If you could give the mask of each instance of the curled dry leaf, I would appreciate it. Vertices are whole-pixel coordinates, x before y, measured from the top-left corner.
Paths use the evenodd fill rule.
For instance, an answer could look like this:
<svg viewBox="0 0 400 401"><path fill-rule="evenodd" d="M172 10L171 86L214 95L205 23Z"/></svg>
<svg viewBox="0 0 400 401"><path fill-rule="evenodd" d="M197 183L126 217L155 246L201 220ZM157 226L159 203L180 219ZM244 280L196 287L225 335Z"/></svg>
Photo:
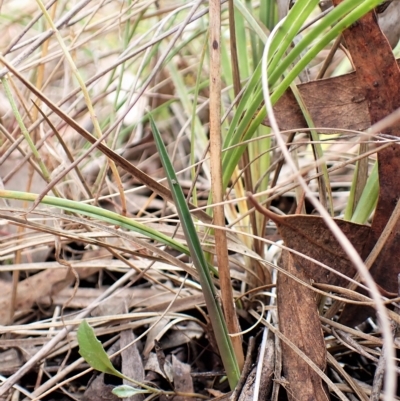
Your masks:
<svg viewBox="0 0 400 401"><path fill-rule="evenodd" d="M174 377L173 375L173 371L171 363L167 360L164 361L164 365L162 370L161 368L159 359L156 354L156 353L151 352L148 356L146 361L145 368L144 366L145 371L151 371L157 373L169 382L172 383Z"/></svg>
<svg viewBox="0 0 400 401"><path fill-rule="evenodd" d="M191 365L182 362L174 355L172 355L172 367L174 388L176 392L185 393L194 393L194 387L192 378L191 373ZM176 401L184 401L189 400L191 398L180 395L173 398Z"/></svg>

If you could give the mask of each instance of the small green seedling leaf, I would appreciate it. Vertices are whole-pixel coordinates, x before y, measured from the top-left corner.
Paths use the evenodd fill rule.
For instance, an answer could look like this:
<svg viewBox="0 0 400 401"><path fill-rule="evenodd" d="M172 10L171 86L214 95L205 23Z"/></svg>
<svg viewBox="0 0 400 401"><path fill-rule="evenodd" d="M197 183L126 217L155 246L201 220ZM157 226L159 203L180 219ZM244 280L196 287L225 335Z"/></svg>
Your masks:
<svg viewBox="0 0 400 401"><path fill-rule="evenodd" d="M113 375L119 377L123 378L124 376L117 370L113 366L100 341L96 337L94 331L85 319L80 325L77 332L77 336L79 347L79 353L91 367L101 372Z"/></svg>
<svg viewBox="0 0 400 401"><path fill-rule="evenodd" d="M137 394L147 394L151 392L149 391L144 389L140 389L127 385L122 385L115 387L112 391L112 393L120 398L125 398L133 396Z"/></svg>
<svg viewBox="0 0 400 401"><path fill-rule="evenodd" d="M92 368L101 372L113 375L123 379L129 381L138 386L142 386L144 390L128 386L120 386L115 389L121 388L122 394L128 387L132 391L136 392L132 394L143 393L158 393L159 391L134 380L124 375L114 368L100 341L96 337L94 331L85 319L80 325L77 332L77 336L79 347L79 353ZM122 397L130 397L126 395Z"/></svg>

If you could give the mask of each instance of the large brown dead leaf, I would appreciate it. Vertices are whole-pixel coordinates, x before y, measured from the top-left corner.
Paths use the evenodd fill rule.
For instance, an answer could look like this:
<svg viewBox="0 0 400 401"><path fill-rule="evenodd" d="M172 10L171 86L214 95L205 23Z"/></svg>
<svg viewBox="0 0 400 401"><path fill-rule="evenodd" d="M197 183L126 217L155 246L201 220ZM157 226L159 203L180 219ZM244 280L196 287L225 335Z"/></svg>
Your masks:
<svg viewBox="0 0 400 401"><path fill-rule="evenodd" d="M286 246L300 254L284 252L283 257L283 266L287 272L309 285L313 281L335 285L346 286L347 279L334 273L339 272L348 277L352 277L356 273L355 269L346 254L321 217L300 215L280 216L260 206L254 199L250 197L257 210L275 222ZM277 300L280 331L322 371L326 369L326 349L323 336L314 292L289 276L283 273L278 273ZM282 341L282 352L284 375L289 384L287 391L289 400L328 400L329 398L321 378L305 359L286 343ZM357 252L361 252L370 231L370 227L347 222L340 220L335 220L339 227L353 244ZM333 268L332 272L312 261L315 260Z"/></svg>
<svg viewBox="0 0 400 401"><path fill-rule="evenodd" d="M324 128L330 128L332 132L338 129L364 130L369 128L372 124L371 118L368 107L368 100L363 91L362 85L361 87L355 72L341 76L313 81L298 85L297 87L316 127ZM308 128L307 123L297 101L289 88L279 100L274 107L274 113L281 130ZM264 124L269 126L269 119L264 120ZM399 59L396 63L400 63Z"/></svg>
<svg viewBox="0 0 400 401"><path fill-rule="evenodd" d="M348 75L311 82L297 86L316 126L331 128L365 130L400 107L400 77L399 62L395 60L390 44L380 29L374 11L371 11L343 33L344 38L356 71ZM369 255L387 223L400 196L400 149L398 145L394 144L378 152L380 190L378 203L369 235L361 254L364 259ZM400 222L399 222L371 268L371 273L377 284L390 293L397 292L397 276L400 272L397 261L397 255L400 248ZM274 107L276 118L281 129L292 129L308 127L304 117L292 93L288 90ZM348 305L340 318L343 323L355 325L361 322L372 312L371 308ZM384 134L400 137L400 123L385 130ZM343 0L333 0L333 5L338 5Z"/></svg>
<svg viewBox="0 0 400 401"><path fill-rule="evenodd" d="M380 29L374 12L370 12L343 33L344 38L351 55L356 71L357 84L360 89L353 95L362 97L366 99L371 122L373 124L379 121L400 107L400 71L389 43ZM374 216L369 237L362 254L365 259L373 248L392 214L400 195L400 148L396 143L378 153L379 182L380 188L378 203ZM397 276L400 272L398 261L398 252L400 245L400 222L399 222L371 268L371 273L378 285L388 292L397 292ZM369 309L347 306L341 317L342 322L354 325L362 322L373 310ZM400 125L396 124L382 132L385 134L400 137ZM334 5L340 4L342 0L333 0Z"/></svg>
<svg viewBox="0 0 400 401"><path fill-rule="evenodd" d="M355 72L346 75L338 77L313 81L303 84L297 86L316 127L339 128L355 130L363 130L371 126L371 124L365 97L359 97L355 96L356 88ZM308 128L308 126L302 111L290 88L280 99L274 107L274 113L281 130ZM269 125L269 120L267 119L264 124Z"/></svg>
<svg viewBox="0 0 400 401"><path fill-rule="evenodd" d="M253 199L253 203L259 211L275 222L286 246L295 251L307 257L305 258L299 254L293 253L294 262L298 270L302 270L307 278L319 283L329 284L339 286L347 286L348 280L344 277L335 273L338 272L347 277L352 278L356 273L356 269L350 261L342 247L328 228L322 218L318 216L296 215L280 216L262 207ZM368 237L370 230L369 226L361 225L337 219L334 219L336 223L353 245L357 252L360 254ZM320 262L332 268L332 270L327 270L312 260Z"/></svg>
<svg viewBox="0 0 400 401"><path fill-rule="evenodd" d="M277 300L280 332L324 372L326 366L326 349L316 304L315 293L283 273L278 273ZM320 376L299 354L282 340L282 354L284 375L288 383L287 393L289 401L307 400L328 401L329 397ZM286 270L300 279L306 282L310 281L304 271L296 267L293 259L289 252L283 252L283 265Z"/></svg>

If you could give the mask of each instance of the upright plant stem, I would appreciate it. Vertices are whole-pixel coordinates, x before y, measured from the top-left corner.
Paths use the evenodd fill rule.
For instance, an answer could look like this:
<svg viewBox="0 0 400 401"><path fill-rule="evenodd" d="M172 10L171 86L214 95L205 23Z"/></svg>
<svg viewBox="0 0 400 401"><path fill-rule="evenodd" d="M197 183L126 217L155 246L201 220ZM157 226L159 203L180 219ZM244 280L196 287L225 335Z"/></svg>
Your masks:
<svg viewBox="0 0 400 401"><path fill-rule="evenodd" d="M221 6L219 0L212 0L210 3L210 152L211 174L212 196L213 202L217 204L214 210L214 223L216 226L225 227L225 218L223 202L222 163L221 159L222 151L221 126L221 73L220 69L221 61L220 48ZM221 295L223 308L228 330L230 334L235 334L240 331L234 304L232 287L230 275L226 232L222 229L216 228L215 233L216 252L220 279ZM238 364L240 369L243 367L244 359L241 336L236 336L232 338L232 343Z"/></svg>

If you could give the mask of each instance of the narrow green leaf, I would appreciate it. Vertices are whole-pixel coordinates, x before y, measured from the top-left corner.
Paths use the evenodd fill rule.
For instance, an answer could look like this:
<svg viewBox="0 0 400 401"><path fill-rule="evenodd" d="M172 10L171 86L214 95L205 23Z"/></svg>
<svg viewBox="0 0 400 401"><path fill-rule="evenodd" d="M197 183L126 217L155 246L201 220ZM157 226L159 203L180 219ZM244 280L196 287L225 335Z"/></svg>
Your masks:
<svg viewBox="0 0 400 401"><path fill-rule="evenodd" d="M351 216L351 221L355 223L361 224L365 224L372 213L374 211L377 204L379 193L379 181L378 164L376 161L372 170L362 194L352 217Z"/></svg>
<svg viewBox="0 0 400 401"><path fill-rule="evenodd" d="M77 337L79 345L79 353L91 367L101 372L117 376L123 378L123 375L117 370L113 366L100 341L96 337L94 331L90 325L84 320L80 325L77 332Z"/></svg>
<svg viewBox="0 0 400 401"><path fill-rule="evenodd" d="M112 393L120 398L125 398L133 396L139 394L149 394L150 392L151 391L136 388L128 385L122 385L115 387L112 391Z"/></svg>
<svg viewBox="0 0 400 401"><path fill-rule="evenodd" d="M226 371L231 389L234 389L240 377L240 372L226 324L220 305L217 301L217 293L213 283L208 264L201 246L186 200L159 132L152 117L150 115L150 121L153 134L159 155L164 168L177 210L182 227L192 259L198 273L208 312L217 343L221 356L222 361Z"/></svg>
<svg viewBox="0 0 400 401"><path fill-rule="evenodd" d="M113 225L119 226L143 235L158 242L160 242L177 250L186 254L189 254L187 247L174 240L168 236L156 230L146 226L132 219L111 211L95 206L76 201L49 196L44 196L40 203L60 208L60 209L64 210L94 218L94 219L109 223ZM35 202L38 196L39 195L25 192L2 190L0 188L0 198L13 199Z"/></svg>

